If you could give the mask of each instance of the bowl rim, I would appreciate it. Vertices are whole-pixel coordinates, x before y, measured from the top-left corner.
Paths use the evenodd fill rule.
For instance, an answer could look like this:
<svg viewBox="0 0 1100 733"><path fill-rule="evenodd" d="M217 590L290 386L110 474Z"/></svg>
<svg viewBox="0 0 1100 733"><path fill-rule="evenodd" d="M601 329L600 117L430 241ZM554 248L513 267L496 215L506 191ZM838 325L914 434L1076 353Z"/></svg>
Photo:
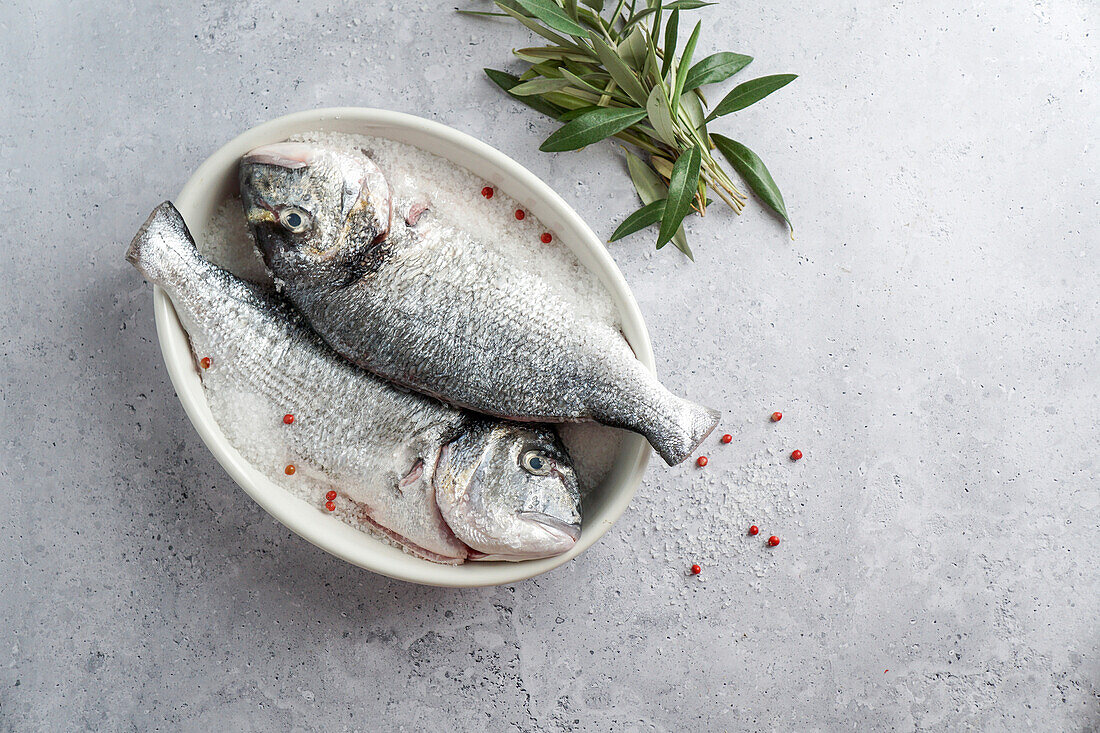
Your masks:
<svg viewBox="0 0 1100 733"><path fill-rule="evenodd" d="M641 482L652 451L644 439L631 433L624 437L614 469L624 476L615 487L600 487L609 493L598 521L585 520L580 539L568 552L553 557L519 562L469 563L453 566L434 563L403 553L401 562L390 552L395 549L376 537L323 513L264 476L232 447L211 415L191 356L188 338L165 291L154 286L154 311L158 340L173 387L187 415L205 445L240 488L285 527L316 546L352 564L388 577L426 585L453 587L477 587L515 583L560 567L595 544L624 513ZM210 196L212 185L246 152L257 146L286 139L290 135L324 129L333 123L362 126L361 134L390 138L384 130L402 130L422 138L435 138L443 148L471 155L500 174L490 178L493 184L525 206L543 221L555 220L576 235L560 239L584 260L586 254L620 311L624 335L641 363L654 372L652 345L640 310L623 276L602 242L567 202L539 177L491 145L447 125L406 113L363 107L316 108L281 116L246 130L218 149L196 169L173 202L187 221ZM429 151L469 169L446 152Z"/></svg>

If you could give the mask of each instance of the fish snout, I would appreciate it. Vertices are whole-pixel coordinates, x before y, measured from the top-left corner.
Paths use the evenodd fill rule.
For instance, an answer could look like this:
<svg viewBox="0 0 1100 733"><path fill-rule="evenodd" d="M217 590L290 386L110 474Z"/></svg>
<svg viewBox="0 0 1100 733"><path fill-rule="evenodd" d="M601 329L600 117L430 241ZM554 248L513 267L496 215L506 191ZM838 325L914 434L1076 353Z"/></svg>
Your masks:
<svg viewBox="0 0 1100 733"><path fill-rule="evenodd" d="M281 142L257 147L250 151L241 158L242 165L249 164L259 164L272 165L289 169L297 169L309 166L315 161L320 151L316 146L307 143L297 142Z"/></svg>
<svg viewBox="0 0 1100 733"><path fill-rule="evenodd" d="M572 547L580 537L581 527L579 521L566 520L543 512L533 511L523 511L518 514L523 520L535 526L547 534L555 543L555 554L566 551Z"/></svg>

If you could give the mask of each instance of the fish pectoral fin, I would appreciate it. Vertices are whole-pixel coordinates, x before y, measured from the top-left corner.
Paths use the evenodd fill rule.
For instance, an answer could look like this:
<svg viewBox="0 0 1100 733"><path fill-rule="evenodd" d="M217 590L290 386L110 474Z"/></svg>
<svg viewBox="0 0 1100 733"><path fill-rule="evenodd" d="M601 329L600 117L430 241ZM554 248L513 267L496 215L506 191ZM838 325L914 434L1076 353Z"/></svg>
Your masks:
<svg viewBox="0 0 1100 733"><path fill-rule="evenodd" d="M405 223L407 227L415 227L420 219L430 208L430 202L426 199L413 202L405 216Z"/></svg>
<svg viewBox="0 0 1100 733"><path fill-rule="evenodd" d="M399 492L401 492L407 487L418 481L424 473L425 465L424 460L418 457L405 475L398 481L397 486Z"/></svg>

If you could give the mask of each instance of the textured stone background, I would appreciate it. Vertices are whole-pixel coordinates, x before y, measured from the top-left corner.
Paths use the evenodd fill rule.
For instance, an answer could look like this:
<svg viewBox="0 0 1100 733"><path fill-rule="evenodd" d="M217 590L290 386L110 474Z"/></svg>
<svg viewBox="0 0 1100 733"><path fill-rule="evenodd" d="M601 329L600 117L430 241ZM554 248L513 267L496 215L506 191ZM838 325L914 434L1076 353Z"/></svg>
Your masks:
<svg viewBox="0 0 1100 733"><path fill-rule="evenodd" d="M802 77L767 101L717 125L760 152L782 187L798 227L794 241L756 205L739 218L717 210L688 227L700 261L694 265L638 236L611 249L646 313L663 375L673 389L723 408L734 445L712 447L709 468L652 466L631 510L599 545L558 572L513 587L460 591L416 587L375 576L327 556L274 522L237 489L203 447L176 401L155 341L150 290L122 259L123 248L153 205L175 193L204 156L247 127L289 111L336 104L385 107L430 117L487 140L552 183L603 236L635 205L619 154L608 144L579 154L542 155L536 146L553 127L491 88L479 69L507 64L508 49L529 44L526 31L412 3L264 2L15 2L0 16L0 165L2 229L0 307L0 729L358 729L563 730L1095 729L1100 723L1098 364L1097 8L1091 1L827 3L828 11L729 1L708 10L700 54L728 48L757 56L750 75L796 71ZM751 521L785 540L775 551L743 533ZM702 579L684 574L691 561L705 564ZM797 465L782 458L794 446L807 454ZM779 426L765 422L774 408L788 415Z"/></svg>

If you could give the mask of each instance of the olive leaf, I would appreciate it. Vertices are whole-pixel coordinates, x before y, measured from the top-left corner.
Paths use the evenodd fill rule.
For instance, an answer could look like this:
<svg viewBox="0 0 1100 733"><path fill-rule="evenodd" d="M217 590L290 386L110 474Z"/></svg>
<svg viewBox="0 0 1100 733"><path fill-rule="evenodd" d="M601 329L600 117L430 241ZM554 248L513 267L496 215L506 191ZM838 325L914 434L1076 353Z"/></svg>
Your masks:
<svg viewBox="0 0 1100 733"><path fill-rule="evenodd" d="M510 90L510 93L516 96L525 96L542 94L547 92L558 91L567 87L571 84L570 80L563 78L547 78L543 77L524 82L517 85Z"/></svg>
<svg viewBox="0 0 1100 733"><path fill-rule="evenodd" d="M718 103L707 118L708 122L713 119L746 108L793 81L798 76L789 74L761 77L738 85Z"/></svg>
<svg viewBox="0 0 1100 733"><path fill-rule="evenodd" d="M602 13L604 6L604 0L581 0L582 3L590 7L597 13Z"/></svg>
<svg viewBox="0 0 1100 733"><path fill-rule="evenodd" d="M541 99L512 95L517 100L541 113L556 119L561 115L562 109ZM518 78L506 72L485 68L484 70L489 79L510 94L512 89L520 83Z"/></svg>
<svg viewBox="0 0 1100 733"><path fill-rule="evenodd" d="M679 10L674 10L670 16L666 26L664 45L664 55L661 67L660 76L663 78L667 77L669 71L672 67L673 59L677 42L678 30Z"/></svg>
<svg viewBox="0 0 1100 733"><path fill-rule="evenodd" d="M514 0L514 2L529 12L551 29L577 37L586 37L586 29L569 17L563 9L551 0Z"/></svg>
<svg viewBox="0 0 1100 733"><path fill-rule="evenodd" d="M658 249L671 240L686 215L691 210L699 177L701 161L701 151L697 146L693 146L690 150L678 158L673 169L668 189L667 201L661 223L657 241Z"/></svg>
<svg viewBox="0 0 1100 733"><path fill-rule="evenodd" d="M666 179L671 179L672 173L674 166L674 162L658 155L650 155L650 163L653 168L658 174Z"/></svg>
<svg viewBox="0 0 1100 733"><path fill-rule="evenodd" d="M663 142L669 145L674 145L676 140L675 128L669 109L669 104L663 87L659 83L651 90L646 105L646 112L658 138Z"/></svg>
<svg viewBox="0 0 1100 733"><path fill-rule="evenodd" d="M602 96L606 94L605 90L578 76L567 69L562 69L563 77L571 83L575 87L593 92ZM620 103L629 104L630 100L623 95L612 93L609 96Z"/></svg>
<svg viewBox="0 0 1100 733"><path fill-rule="evenodd" d="M640 22L646 17L656 12L656 7L651 8L647 8L631 16L624 24L620 30L620 34L624 33L632 28L639 27Z"/></svg>
<svg viewBox="0 0 1100 733"><path fill-rule="evenodd" d="M501 0L494 0L495 4L516 20L535 33L555 43L564 48L578 51L583 50L568 39L544 27L534 20L528 17Z"/></svg>
<svg viewBox="0 0 1100 733"><path fill-rule="evenodd" d="M544 93L541 97L547 102L564 110L574 110L595 105L596 100L594 96L589 94L570 89L560 91ZM521 100L527 98L519 97Z"/></svg>
<svg viewBox="0 0 1100 733"><path fill-rule="evenodd" d="M570 60L590 63L595 58L592 54L582 53L556 47L532 47L513 50L513 54L525 60L529 57L541 60L545 59Z"/></svg>
<svg viewBox="0 0 1100 733"><path fill-rule="evenodd" d="M705 112L698 94L693 90L682 95L680 99L682 109L686 114L693 129L699 131L705 141L707 134L705 121Z"/></svg>
<svg viewBox="0 0 1100 733"><path fill-rule="evenodd" d="M701 21L696 25L684 48L684 52L676 73L676 79L671 99L673 103L679 106L684 83L694 50L697 43L701 27Z"/></svg>
<svg viewBox="0 0 1100 733"><path fill-rule="evenodd" d="M463 15L473 16L496 17L508 17L508 13L485 11L480 11L461 9L456 9L456 12Z"/></svg>
<svg viewBox="0 0 1100 733"><path fill-rule="evenodd" d="M616 229L608 241L614 242L660 221L664 212L666 202L665 199L659 199L643 206L627 217Z"/></svg>
<svg viewBox="0 0 1100 733"><path fill-rule="evenodd" d="M539 148L545 152L558 152L578 149L613 135L623 130L644 118L646 114L645 109L631 108L599 108L582 115L564 125L548 137Z"/></svg>
<svg viewBox="0 0 1100 733"><path fill-rule="evenodd" d="M718 4L713 2L703 2L699 0L675 0L675 1L666 6L666 9L683 10L690 10Z"/></svg>
<svg viewBox="0 0 1100 733"><path fill-rule="evenodd" d="M627 35L625 40L618 43L618 47L621 58L628 67L638 69L644 64L646 53L646 43L645 36L640 28L636 27Z"/></svg>
<svg viewBox="0 0 1100 733"><path fill-rule="evenodd" d="M644 105L647 97L646 89L614 49L609 46L605 41L595 34L589 34L594 50L612 78L625 93L639 105Z"/></svg>
<svg viewBox="0 0 1100 733"><path fill-rule="evenodd" d="M728 52L720 52L707 57L691 67L687 74L683 88L685 92L699 87L706 84L721 82L735 74L749 64L753 60L750 56Z"/></svg>
<svg viewBox="0 0 1100 733"><path fill-rule="evenodd" d="M654 171L639 158L624 147L623 150L627 158L628 170L637 191L644 204L651 203L659 199L664 199L667 195L667 188Z"/></svg>
<svg viewBox="0 0 1100 733"><path fill-rule="evenodd" d="M623 150L626 155L629 174L643 204L650 204L656 201L664 200L667 195L668 189L655 172L638 157L625 148ZM691 253L682 225L673 237L673 242L677 248L686 253Z"/></svg>
<svg viewBox="0 0 1100 733"><path fill-rule="evenodd" d="M760 158L744 145L720 134L713 134L712 138L717 148L757 195L785 220L789 227L793 228L782 195L768 170Z"/></svg>
<svg viewBox="0 0 1100 733"><path fill-rule="evenodd" d="M567 122L576 118L593 110L599 109L601 107L594 105L586 106L575 109L571 109L561 114L558 119L563 122Z"/></svg>

